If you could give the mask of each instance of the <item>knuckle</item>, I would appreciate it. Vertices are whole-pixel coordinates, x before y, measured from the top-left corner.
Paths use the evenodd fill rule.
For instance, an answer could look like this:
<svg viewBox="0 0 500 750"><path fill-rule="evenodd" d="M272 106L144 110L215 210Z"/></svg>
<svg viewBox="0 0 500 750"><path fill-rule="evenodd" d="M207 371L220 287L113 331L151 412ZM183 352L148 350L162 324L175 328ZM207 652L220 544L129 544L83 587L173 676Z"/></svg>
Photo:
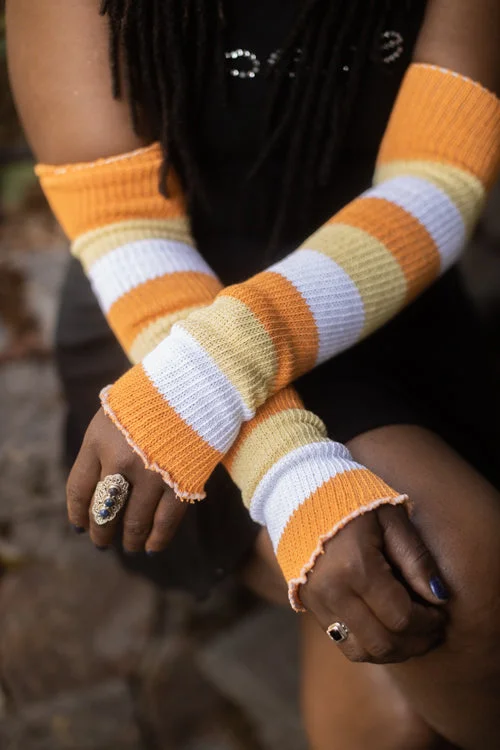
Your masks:
<svg viewBox="0 0 500 750"><path fill-rule="evenodd" d="M428 566L431 562L431 557L429 552L423 541L418 541L415 545L411 553L411 560L415 566Z"/></svg>
<svg viewBox="0 0 500 750"><path fill-rule="evenodd" d="M157 518L154 523L154 528L153 530L155 534L164 535L169 532L172 526L171 520L167 518Z"/></svg>
<svg viewBox="0 0 500 750"><path fill-rule="evenodd" d="M400 633L404 632L410 627L411 621L411 608L408 608L408 610L395 613L392 628L395 632Z"/></svg>
<svg viewBox="0 0 500 750"><path fill-rule="evenodd" d="M326 579L316 589L314 593L318 600L331 611L338 609L343 598L342 588L337 581L334 581Z"/></svg>
<svg viewBox="0 0 500 750"><path fill-rule="evenodd" d="M370 648L370 654L377 663L386 663L394 660L396 653L396 647L390 640L382 639L373 643Z"/></svg>
<svg viewBox="0 0 500 750"><path fill-rule="evenodd" d="M69 480L66 486L66 495L67 501L70 505L77 506L83 506L84 502L83 494L77 484Z"/></svg>
<svg viewBox="0 0 500 750"><path fill-rule="evenodd" d="M145 537L149 534L149 526L144 523L145 522L138 520L130 519L125 521L124 526L124 531L127 536L133 539L141 539Z"/></svg>
<svg viewBox="0 0 500 750"><path fill-rule="evenodd" d="M368 587L369 583L369 579L363 559L359 556L354 555L344 559L342 563L342 577L344 581L349 582L350 586L355 586L357 590Z"/></svg>
<svg viewBox="0 0 500 750"><path fill-rule="evenodd" d="M119 451L116 456L116 464L118 473L123 473L131 470L136 465L137 459L136 454L131 451Z"/></svg>
<svg viewBox="0 0 500 750"><path fill-rule="evenodd" d="M366 652L359 650L353 650L348 652L344 652L346 656L351 662L356 663L365 663L373 661L371 655Z"/></svg>
<svg viewBox="0 0 500 750"><path fill-rule="evenodd" d="M347 579L351 579L359 574L359 561L354 557L346 557L342 562L341 570L342 572L342 576Z"/></svg>

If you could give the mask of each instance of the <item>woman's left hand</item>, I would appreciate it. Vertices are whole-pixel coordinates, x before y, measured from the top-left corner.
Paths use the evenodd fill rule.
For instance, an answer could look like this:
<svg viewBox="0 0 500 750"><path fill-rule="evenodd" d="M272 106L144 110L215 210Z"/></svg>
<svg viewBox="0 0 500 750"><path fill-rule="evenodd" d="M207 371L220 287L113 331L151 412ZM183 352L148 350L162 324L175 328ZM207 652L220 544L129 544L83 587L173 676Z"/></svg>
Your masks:
<svg viewBox="0 0 500 750"><path fill-rule="evenodd" d="M94 417L87 431L80 451L67 482L67 503L69 520L78 529L88 529L93 542L100 548L106 547L112 543L119 524L123 526L123 549L128 552L146 551L151 553L163 550L172 538L187 509L187 505L179 500L171 488L166 485L159 474L145 468L142 460L131 448L124 437L101 408ZM96 524L91 511L92 502L97 483L105 477L113 474L122 474L130 485L129 495L125 506L114 520L102 525Z"/></svg>

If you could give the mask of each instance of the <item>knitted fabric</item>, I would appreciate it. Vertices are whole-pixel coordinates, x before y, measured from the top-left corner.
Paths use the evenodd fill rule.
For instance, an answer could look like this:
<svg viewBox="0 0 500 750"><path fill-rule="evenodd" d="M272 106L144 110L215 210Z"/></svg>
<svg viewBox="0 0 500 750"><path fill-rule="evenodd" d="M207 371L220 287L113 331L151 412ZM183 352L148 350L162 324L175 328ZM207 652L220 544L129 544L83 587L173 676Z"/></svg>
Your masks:
<svg viewBox="0 0 500 750"><path fill-rule="evenodd" d="M168 201L158 193L158 176L162 158L158 145L125 155L92 163L60 167L38 166L37 172L54 211L72 242L72 252L81 260L108 321L132 361L138 362L168 335L173 324L211 302L222 288L218 279L194 247L179 187L175 181L171 181ZM298 394L290 386L272 397L244 427L224 462L231 476L241 490L247 508L262 505L262 521L270 528L280 564L289 586L291 606L300 610L298 590L327 540L351 519L384 503L400 504L407 498L395 492L376 476L354 461L345 447L328 440L325 427L319 418L304 409ZM172 453L170 467L177 458L180 471L190 470L189 457ZM141 452L146 465L151 466L148 454ZM156 406L153 402L150 413L153 420ZM184 424L179 422L178 440ZM161 402L158 420L161 425Z"/></svg>
<svg viewBox="0 0 500 750"><path fill-rule="evenodd" d="M264 401L306 371L358 342L397 313L457 260L500 167L500 101L478 84L452 72L425 65L410 66L379 154L375 186L343 209L290 256L245 282L222 290L212 304L173 326L170 334L143 361L102 394L103 406L138 452L184 495L202 495L206 479L233 444L244 422L251 420ZM252 517L266 524L266 502L252 505Z"/></svg>

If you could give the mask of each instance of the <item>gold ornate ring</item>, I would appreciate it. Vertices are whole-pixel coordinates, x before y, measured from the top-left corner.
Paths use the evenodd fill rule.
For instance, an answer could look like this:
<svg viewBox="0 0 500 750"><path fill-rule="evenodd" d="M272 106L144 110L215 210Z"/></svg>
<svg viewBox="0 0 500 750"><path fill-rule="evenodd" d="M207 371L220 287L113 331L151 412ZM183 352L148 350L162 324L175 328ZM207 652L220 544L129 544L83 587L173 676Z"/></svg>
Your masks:
<svg viewBox="0 0 500 750"><path fill-rule="evenodd" d="M101 526L109 523L114 520L123 508L127 501L130 487L129 482L120 474L108 475L98 482L94 494L91 508L93 517L96 523Z"/></svg>

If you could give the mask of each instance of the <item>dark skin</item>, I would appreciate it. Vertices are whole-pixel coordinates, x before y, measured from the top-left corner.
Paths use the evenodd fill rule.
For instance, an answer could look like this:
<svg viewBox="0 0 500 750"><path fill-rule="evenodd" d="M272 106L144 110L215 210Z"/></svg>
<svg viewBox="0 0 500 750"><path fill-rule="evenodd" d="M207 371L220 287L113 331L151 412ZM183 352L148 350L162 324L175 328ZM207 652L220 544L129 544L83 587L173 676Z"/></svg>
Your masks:
<svg viewBox="0 0 500 750"><path fill-rule="evenodd" d="M29 0L8 0L7 9L10 66L13 86L25 127L39 161L50 163L63 163L89 160L128 151L144 143L133 132L126 104L111 99L105 27L97 15L98 0L39 0L35 5ZM446 620L444 605L431 591L429 581L440 574L438 565L415 525L401 508L384 507L352 522L327 545L326 552L300 593L306 606L324 628L337 619L347 622L353 635L340 647L349 660L381 663L399 663L431 651L443 637ZM110 544L115 531L112 524L104 528L95 526L88 511L96 482L106 474L123 473L134 486L124 516L124 547L130 551L163 549L174 533L186 509L158 477L147 470L103 412L99 410L90 427L68 482L68 512L71 523L88 529L93 542L101 547ZM471 77L498 93L500 89L500 10L498 0L431 0L426 21L415 52L415 60L447 67ZM404 476L398 485L405 490Z"/></svg>

